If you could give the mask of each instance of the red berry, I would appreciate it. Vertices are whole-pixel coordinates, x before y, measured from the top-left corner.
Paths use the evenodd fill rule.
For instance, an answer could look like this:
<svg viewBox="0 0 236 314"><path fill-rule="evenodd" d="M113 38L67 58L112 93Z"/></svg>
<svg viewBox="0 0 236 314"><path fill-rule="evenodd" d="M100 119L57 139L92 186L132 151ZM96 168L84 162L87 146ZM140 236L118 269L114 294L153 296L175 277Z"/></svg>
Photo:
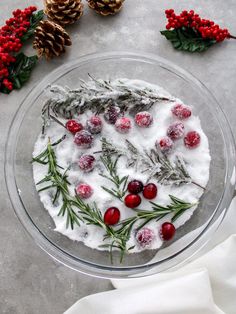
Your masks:
<svg viewBox="0 0 236 314"><path fill-rule="evenodd" d="M161 151L165 154L169 154L171 151L173 147L173 143L174 144L172 140L167 136L164 137L159 140L161 141L157 141L155 144L158 149L159 147Z"/></svg>
<svg viewBox="0 0 236 314"><path fill-rule="evenodd" d="M161 238L166 241L170 240L174 237L176 229L175 228L173 224L169 222L164 222L166 223L163 223L161 227L160 234Z"/></svg>
<svg viewBox="0 0 236 314"><path fill-rule="evenodd" d="M74 134L82 130L83 129L83 125L74 120L68 120L66 123L66 127L68 131L69 131L73 134Z"/></svg>
<svg viewBox="0 0 236 314"><path fill-rule="evenodd" d="M81 170L85 171L83 172L88 172L92 171L95 165L95 158L91 155L82 155L79 159L78 164Z"/></svg>
<svg viewBox="0 0 236 314"><path fill-rule="evenodd" d="M139 195L135 194L129 194L125 197L124 201L126 206L130 208L135 208L140 205L141 201L141 197Z"/></svg>
<svg viewBox="0 0 236 314"><path fill-rule="evenodd" d="M82 131L77 132L74 137L74 142L79 146L82 148L90 148L93 142L93 137L91 133L85 130L80 130Z"/></svg>
<svg viewBox="0 0 236 314"><path fill-rule="evenodd" d="M196 148L200 143L201 138L200 137L199 133L198 133L195 131L192 131L188 132L184 138L184 143L187 148Z"/></svg>
<svg viewBox="0 0 236 314"><path fill-rule="evenodd" d="M137 194L143 191L143 183L141 181L137 180L131 180L133 181L129 182L128 187L128 191L132 194Z"/></svg>
<svg viewBox="0 0 236 314"><path fill-rule="evenodd" d="M143 190L143 196L147 199L154 199L157 195L158 189L157 191L157 187L154 183L150 183L146 185Z"/></svg>
<svg viewBox="0 0 236 314"><path fill-rule="evenodd" d="M95 134L97 134L101 132L102 128L102 121L100 117L96 115L91 117L87 120L86 124L87 126L87 127L90 132L90 133Z"/></svg>
<svg viewBox="0 0 236 314"><path fill-rule="evenodd" d="M177 117L182 120L182 119L186 119L190 117L191 115L191 109L188 107L182 104L176 104L172 109L172 113Z"/></svg>
<svg viewBox="0 0 236 314"><path fill-rule="evenodd" d="M167 130L167 134L172 140L176 140L182 137L184 133L184 126L182 122L175 122L169 126Z"/></svg>
<svg viewBox="0 0 236 314"><path fill-rule="evenodd" d="M107 209L104 215L104 221L106 225L114 225L118 223L120 219L120 212L118 208L114 207L111 207Z"/></svg>
<svg viewBox="0 0 236 314"><path fill-rule="evenodd" d="M115 123L119 117L121 113L120 108L116 106L110 106L107 108L106 109L104 113L104 117L107 122L111 124L115 124Z"/></svg>
<svg viewBox="0 0 236 314"><path fill-rule="evenodd" d="M152 230L149 228L145 227L143 228L137 232L136 237L136 239L140 246L143 248L150 246L155 237L153 230Z"/></svg>
<svg viewBox="0 0 236 314"><path fill-rule="evenodd" d="M141 112L140 112L136 114L135 119L135 123L140 127L145 128L149 127L152 123L153 122L153 118L149 112L145 111Z"/></svg>
<svg viewBox="0 0 236 314"><path fill-rule="evenodd" d="M87 184L82 183L80 184L76 187L76 192L79 197L83 199L88 199L93 194L93 190L91 186Z"/></svg>
<svg viewBox="0 0 236 314"><path fill-rule="evenodd" d="M120 117L122 118L118 118L115 124L116 130L120 133L124 133L122 134L128 133L131 128L131 122L129 118L125 117Z"/></svg>

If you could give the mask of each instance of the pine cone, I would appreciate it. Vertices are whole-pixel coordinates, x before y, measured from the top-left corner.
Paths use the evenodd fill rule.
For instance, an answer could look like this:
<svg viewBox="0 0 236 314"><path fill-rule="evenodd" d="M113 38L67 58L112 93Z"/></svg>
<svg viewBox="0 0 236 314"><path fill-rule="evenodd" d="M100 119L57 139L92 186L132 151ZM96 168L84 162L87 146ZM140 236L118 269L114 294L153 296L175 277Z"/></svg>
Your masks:
<svg viewBox="0 0 236 314"><path fill-rule="evenodd" d="M44 0L45 5L45 9L44 12L47 16L48 18L57 23L63 26L70 24L72 24L75 22L82 16L83 12L83 5L81 1L82 0Z"/></svg>
<svg viewBox="0 0 236 314"><path fill-rule="evenodd" d="M61 26L54 22L45 20L40 22L35 31L35 38L33 44L33 48L36 49L39 57L45 55L46 59L50 59L55 56L58 56L65 52L65 46L70 46L72 43L69 35Z"/></svg>
<svg viewBox="0 0 236 314"><path fill-rule="evenodd" d="M88 2L89 7L94 10L98 13L104 16L110 15L111 14L115 14L120 11L121 8L123 4L124 0L87 0Z"/></svg>

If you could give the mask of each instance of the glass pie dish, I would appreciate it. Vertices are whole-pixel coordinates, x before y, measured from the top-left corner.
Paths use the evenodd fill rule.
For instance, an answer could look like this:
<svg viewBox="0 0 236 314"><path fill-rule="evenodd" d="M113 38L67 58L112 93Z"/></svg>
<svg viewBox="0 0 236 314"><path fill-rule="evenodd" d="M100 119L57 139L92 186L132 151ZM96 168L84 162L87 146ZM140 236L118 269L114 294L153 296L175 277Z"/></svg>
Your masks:
<svg viewBox="0 0 236 314"><path fill-rule="evenodd" d="M166 60L149 54L141 54L121 52L87 55L60 67L50 74L35 87L27 96L16 113L9 131L5 156L5 177L9 195L16 214L23 225L38 245L47 253L55 259L67 266L78 271L92 275L108 278L125 278L146 276L169 269L186 261L213 237L215 232L223 220L233 195L235 183L235 146L231 130L226 118L217 101L207 88L191 74ZM71 88L79 87L80 79L87 81L89 72L95 78L114 79L123 77L131 79L140 79L161 86L173 95L194 108L194 112L199 116L204 131L208 137L212 159L210 169L210 178L206 189L193 216L181 227L177 231L175 238L157 250L147 250L140 253L126 254L121 265L119 259L119 252L113 254L113 264L110 263L109 252L92 249L79 242L73 241L61 234L54 231L54 222L41 203L34 184L31 161L34 144L41 130L41 110L47 98L45 90L49 84L67 85Z"/></svg>

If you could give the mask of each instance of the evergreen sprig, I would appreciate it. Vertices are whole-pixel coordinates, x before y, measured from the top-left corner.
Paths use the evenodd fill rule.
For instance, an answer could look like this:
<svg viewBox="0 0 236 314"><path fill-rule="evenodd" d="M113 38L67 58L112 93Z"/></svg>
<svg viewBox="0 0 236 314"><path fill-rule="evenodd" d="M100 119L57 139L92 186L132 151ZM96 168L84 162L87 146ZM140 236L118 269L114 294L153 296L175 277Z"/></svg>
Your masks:
<svg viewBox="0 0 236 314"><path fill-rule="evenodd" d="M116 156L117 157L113 160L111 156L109 155L105 155L100 157L100 159L109 175L103 174L105 173L100 173L101 176L107 179L114 184L115 188L110 189L106 187L102 186L103 191L104 190L121 201L126 193L127 187L128 176L125 176L121 177L118 175L117 168L117 163L120 157L120 155Z"/></svg>
<svg viewBox="0 0 236 314"><path fill-rule="evenodd" d="M54 147L62 142L65 138L65 135L57 141L53 143L49 140L46 149L37 156L33 157L32 162L36 162L49 167L45 177L36 184L38 185L45 184L38 192L54 188L55 192L52 203L54 203L61 198L62 204L58 214L64 217L66 215L66 225L67 229L69 226L73 229L75 224L80 225L80 221L89 225L94 225L104 230L104 241L108 241L99 247L108 248L109 250L112 261L112 254L114 249L118 249L120 252L120 261L122 262L125 253L134 248L134 246L130 247L127 247L127 242L129 241L131 233L135 225L137 225L135 229L138 230L151 221L157 221L169 214L172 214L172 221L174 221L190 208L197 205L183 201L171 195L170 194L171 203L166 206L162 206L150 201L153 211L139 210L136 211L136 215L127 219L123 220L115 227L110 226L105 224L102 213L95 202L91 205L84 202L78 195L72 196L68 188L70 184L67 178L67 169L62 168L57 162ZM109 180L116 185L117 190L111 190L113 194L112 195L122 200L125 192L128 178L127 176L120 178L117 172L116 166L118 159L112 160L108 157L103 157L104 166L109 173L109 176L103 175Z"/></svg>
<svg viewBox="0 0 236 314"><path fill-rule="evenodd" d="M50 116L52 112L56 116L61 116L64 118L71 118L76 113L81 114L88 110L97 113L103 113L109 106L114 105L118 106L122 112L128 111L131 115L135 115L138 111L148 110L156 103L164 101L174 101L174 98L162 96L156 91L148 87L141 88L128 86L121 80L115 81L96 79L89 75L90 81L88 82L82 81L81 85L79 89L72 89L65 87L55 85L49 87L51 97L46 102L42 110L43 128L50 124Z"/></svg>

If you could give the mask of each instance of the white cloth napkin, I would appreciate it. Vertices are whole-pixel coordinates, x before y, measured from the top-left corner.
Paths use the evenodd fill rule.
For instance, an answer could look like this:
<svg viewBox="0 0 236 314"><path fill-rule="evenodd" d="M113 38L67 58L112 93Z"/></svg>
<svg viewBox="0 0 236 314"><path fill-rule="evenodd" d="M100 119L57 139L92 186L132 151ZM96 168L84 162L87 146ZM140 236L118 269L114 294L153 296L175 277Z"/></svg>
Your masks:
<svg viewBox="0 0 236 314"><path fill-rule="evenodd" d="M116 290L100 293L83 298L76 303L68 310L63 314L168 314L236 314L236 197L232 202L225 220L215 236L205 249L209 252L194 261L175 271L164 272L153 276L138 279L118 280L113 280L112 282ZM215 244L222 242L211 249Z"/></svg>

